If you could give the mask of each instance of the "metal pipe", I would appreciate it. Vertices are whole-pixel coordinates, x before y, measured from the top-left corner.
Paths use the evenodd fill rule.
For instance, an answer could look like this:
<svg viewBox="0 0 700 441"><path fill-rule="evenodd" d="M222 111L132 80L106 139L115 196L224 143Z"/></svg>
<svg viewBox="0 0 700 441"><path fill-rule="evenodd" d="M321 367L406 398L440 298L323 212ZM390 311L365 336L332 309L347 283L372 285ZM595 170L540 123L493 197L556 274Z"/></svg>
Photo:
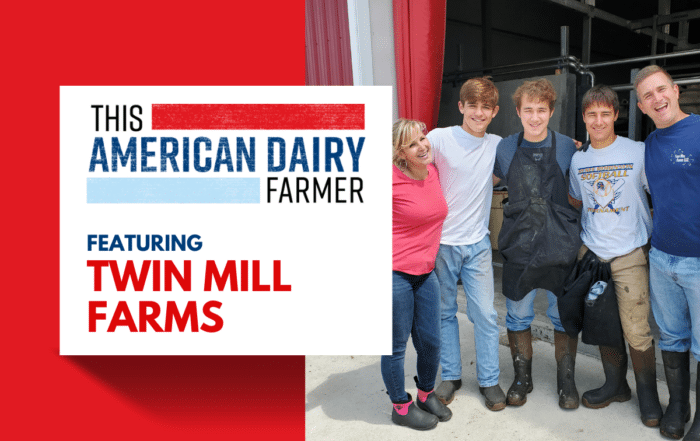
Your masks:
<svg viewBox="0 0 700 441"><path fill-rule="evenodd" d="M569 26L560 26L560 54L562 58L568 57L569 53ZM567 67L565 67L561 70L564 74L568 73Z"/></svg>
<svg viewBox="0 0 700 441"><path fill-rule="evenodd" d="M542 66L522 69L510 70L506 72L502 73L496 73L493 75L507 75L526 72L537 71L547 69L560 69L562 66L562 64L551 64ZM484 72L484 70L475 70L477 71L465 72L448 77L446 76L444 77L442 83L447 83L461 80L470 78L474 74Z"/></svg>
<svg viewBox="0 0 700 441"><path fill-rule="evenodd" d="M648 61L655 59L663 59L686 56L700 55L700 49L695 49L684 51L651 56L646 56L588 64L582 64L576 57L569 55L562 57L552 58L521 63L492 67L483 68L443 74L444 81L448 82L446 78L452 76L473 74L485 72L490 72L524 66L535 66L543 63L564 62L570 62L579 66L576 70L582 73L581 70L589 70L593 68ZM545 65L529 69L513 71L513 73L555 67L560 66Z"/></svg>
<svg viewBox="0 0 700 441"><path fill-rule="evenodd" d="M657 59L662 59L687 56L700 54L700 49L689 50L658 55L645 56L625 59L594 63L583 65L583 67L588 69L616 65L640 62L649 61Z"/></svg>
<svg viewBox="0 0 700 441"><path fill-rule="evenodd" d="M564 67L570 67L578 73L582 75L588 75L591 80L591 85L595 85L595 75L590 71L584 68L575 57L570 56L565 59L552 59L558 63L555 63L523 69L508 70L507 72L500 73L496 73L493 75L506 75L540 70L549 69L560 69ZM452 74L444 74L442 82L447 83L459 81L470 78L474 74L479 74L488 70L499 69L506 66L501 66L501 67L489 69L478 69ZM522 63L518 65L525 65L532 64L534 63ZM539 62L545 61L544 59Z"/></svg>
<svg viewBox="0 0 700 441"><path fill-rule="evenodd" d="M637 103L638 102L636 93L632 92L630 94L628 114L628 136L630 139L637 140L641 137L641 123L642 121L641 112L638 108ZM635 68L630 71L630 81L633 82L640 70Z"/></svg>
<svg viewBox="0 0 700 441"><path fill-rule="evenodd" d="M458 74L443 77L442 83L448 83L452 82L465 80L470 78L475 74L480 74L486 70L477 70L475 71L465 72ZM524 69L510 70L507 72L493 75L506 75L527 72L536 71L546 69L556 69L561 68L561 64L553 64L539 67L527 68Z"/></svg>
<svg viewBox="0 0 700 441"><path fill-rule="evenodd" d="M582 60L581 60L583 64L589 64L591 61L591 50L592 28L592 17L587 15L583 20L583 27L582 50Z"/></svg>
<svg viewBox="0 0 700 441"><path fill-rule="evenodd" d="M700 18L700 9L695 9L693 10L678 12L671 14L670 13L666 14L659 11L659 15L656 19L657 25L664 25ZM630 24L630 29L633 30L651 26L653 24L654 18L648 18L632 21Z"/></svg>
<svg viewBox="0 0 700 441"><path fill-rule="evenodd" d="M476 73L495 70L512 68L513 67L519 67L523 66L534 65L544 63L551 63L560 61L563 58L558 57L556 58L552 58L540 60L526 62L507 65L474 69L467 71L460 71L447 73L443 76L456 75L470 73ZM576 58L570 56L568 59Z"/></svg>
<svg viewBox="0 0 700 441"><path fill-rule="evenodd" d="M653 56L657 55L658 37L657 20L657 16L655 15L653 16L652 33L653 31L652 40L651 55ZM656 64L656 59L652 60L652 64Z"/></svg>
<svg viewBox="0 0 700 441"><path fill-rule="evenodd" d="M625 28L629 28L631 21L617 16L592 6L583 4L577 0L548 0L552 3L555 3L581 13L607 21Z"/></svg>
<svg viewBox="0 0 700 441"><path fill-rule="evenodd" d="M653 37L653 31L649 29L636 27L637 28L632 27L633 23L632 21L622 18L592 6L586 5L576 0L545 0L547 1L558 4L594 18L598 18L609 22L630 30L637 30L637 32ZM678 45L678 39L674 37L669 36L668 41L674 45Z"/></svg>
<svg viewBox="0 0 700 441"><path fill-rule="evenodd" d="M443 82L450 82L452 77L458 77L458 78L475 74L480 74L484 72L489 72L496 75L514 73L551 68L560 68L562 63L573 63L568 66L580 65L577 58L571 55L564 58L560 57L515 64L484 68L473 69L466 71L457 71L443 74ZM510 68L524 66L534 66L529 69L513 70L509 70ZM492 71L500 70L504 69L508 72L496 73ZM546 65L539 65L543 63L551 63Z"/></svg>
<svg viewBox="0 0 700 441"><path fill-rule="evenodd" d="M695 84L700 83L700 76L697 77L691 77L675 80L674 79L674 83L678 85L682 85ZM621 84L619 85L610 86L612 90L619 91L623 91L634 90L633 84Z"/></svg>

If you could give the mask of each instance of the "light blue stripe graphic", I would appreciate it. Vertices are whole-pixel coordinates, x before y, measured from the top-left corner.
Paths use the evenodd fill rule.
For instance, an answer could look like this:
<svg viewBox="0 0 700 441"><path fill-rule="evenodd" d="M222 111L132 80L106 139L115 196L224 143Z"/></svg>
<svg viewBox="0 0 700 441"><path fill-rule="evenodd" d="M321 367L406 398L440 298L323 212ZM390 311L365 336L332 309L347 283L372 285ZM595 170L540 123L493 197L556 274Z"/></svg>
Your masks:
<svg viewBox="0 0 700 441"><path fill-rule="evenodd" d="M166 203L226 203L231 204L260 203L260 178L87 178L87 203L91 204L104 203L139 203L143 204Z"/></svg>

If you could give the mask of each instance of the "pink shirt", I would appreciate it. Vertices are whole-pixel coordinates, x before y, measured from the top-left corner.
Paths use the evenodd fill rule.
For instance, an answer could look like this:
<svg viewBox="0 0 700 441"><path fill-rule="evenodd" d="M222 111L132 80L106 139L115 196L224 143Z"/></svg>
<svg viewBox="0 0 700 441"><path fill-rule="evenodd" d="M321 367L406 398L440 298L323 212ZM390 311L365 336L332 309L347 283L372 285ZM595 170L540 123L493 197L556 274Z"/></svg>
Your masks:
<svg viewBox="0 0 700 441"><path fill-rule="evenodd" d="M425 180L414 180L408 177L393 164L393 270L413 275L419 275L426 274L433 270L441 236L443 222L448 212L448 208L442 193L436 169L431 163L428 167L429 175Z"/></svg>

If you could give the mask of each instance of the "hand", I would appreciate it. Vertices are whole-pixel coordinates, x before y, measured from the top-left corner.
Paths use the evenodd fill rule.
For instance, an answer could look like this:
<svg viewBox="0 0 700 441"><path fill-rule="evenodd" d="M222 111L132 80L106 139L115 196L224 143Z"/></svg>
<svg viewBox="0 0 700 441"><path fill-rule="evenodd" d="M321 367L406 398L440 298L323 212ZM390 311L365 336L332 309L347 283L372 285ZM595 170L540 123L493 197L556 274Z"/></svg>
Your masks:
<svg viewBox="0 0 700 441"><path fill-rule="evenodd" d="M583 143L574 139L573 141L575 145L577 150L581 148L583 144Z"/></svg>

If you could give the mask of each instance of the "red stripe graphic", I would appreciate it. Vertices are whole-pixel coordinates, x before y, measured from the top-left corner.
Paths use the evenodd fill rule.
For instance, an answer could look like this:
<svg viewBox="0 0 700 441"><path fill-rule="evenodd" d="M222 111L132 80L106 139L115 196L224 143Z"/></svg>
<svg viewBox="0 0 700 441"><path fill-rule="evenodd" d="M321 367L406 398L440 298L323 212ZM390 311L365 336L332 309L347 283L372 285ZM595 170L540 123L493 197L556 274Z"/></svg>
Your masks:
<svg viewBox="0 0 700 441"><path fill-rule="evenodd" d="M365 104L152 104L152 130L365 130Z"/></svg>

